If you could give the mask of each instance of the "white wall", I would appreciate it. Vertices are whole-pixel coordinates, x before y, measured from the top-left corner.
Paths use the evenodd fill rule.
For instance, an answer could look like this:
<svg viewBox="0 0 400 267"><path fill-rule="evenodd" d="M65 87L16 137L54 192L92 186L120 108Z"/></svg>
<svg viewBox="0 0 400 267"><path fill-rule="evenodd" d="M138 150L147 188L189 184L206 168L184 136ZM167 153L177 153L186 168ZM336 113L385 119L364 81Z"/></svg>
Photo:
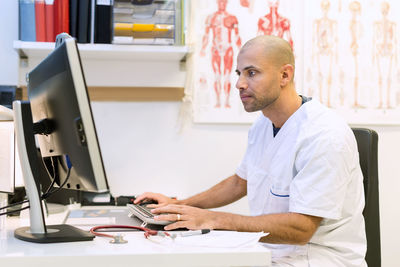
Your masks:
<svg viewBox="0 0 400 267"><path fill-rule="evenodd" d="M18 53L14 50L12 45L13 41L18 39L18 1L14 0L1 0L0 3L0 85L16 85L18 80Z"/></svg>

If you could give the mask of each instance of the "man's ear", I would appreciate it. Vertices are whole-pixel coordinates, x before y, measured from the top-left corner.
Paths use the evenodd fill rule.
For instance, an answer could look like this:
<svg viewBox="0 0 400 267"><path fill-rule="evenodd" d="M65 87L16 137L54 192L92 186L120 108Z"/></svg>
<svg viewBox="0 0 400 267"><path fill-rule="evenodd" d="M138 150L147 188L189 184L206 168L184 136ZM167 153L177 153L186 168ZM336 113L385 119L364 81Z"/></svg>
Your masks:
<svg viewBox="0 0 400 267"><path fill-rule="evenodd" d="M293 82L294 71L294 67L290 64L286 64L281 67L281 80L280 85L283 87L290 83L292 80Z"/></svg>

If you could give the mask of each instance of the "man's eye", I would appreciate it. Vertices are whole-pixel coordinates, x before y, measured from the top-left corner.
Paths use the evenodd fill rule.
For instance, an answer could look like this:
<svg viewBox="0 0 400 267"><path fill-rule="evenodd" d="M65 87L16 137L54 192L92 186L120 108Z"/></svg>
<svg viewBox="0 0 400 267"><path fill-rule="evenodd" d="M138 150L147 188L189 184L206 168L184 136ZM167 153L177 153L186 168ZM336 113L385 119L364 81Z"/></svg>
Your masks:
<svg viewBox="0 0 400 267"><path fill-rule="evenodd" d="M253 77L256 73L254 70L250 70L248 73L249 77Z"/></svg>

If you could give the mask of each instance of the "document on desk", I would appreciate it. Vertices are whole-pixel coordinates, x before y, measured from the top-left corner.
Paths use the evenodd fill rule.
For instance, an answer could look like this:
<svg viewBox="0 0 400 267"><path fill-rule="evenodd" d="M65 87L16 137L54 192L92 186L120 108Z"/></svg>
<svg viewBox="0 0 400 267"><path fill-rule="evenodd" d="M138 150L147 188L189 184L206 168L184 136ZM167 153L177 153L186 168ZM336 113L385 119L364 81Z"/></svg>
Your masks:
<svg viewBox="0 0 400 267"><path fill-rule="evenodd" d="M247 232L225 231L211 231L210 233L183 237L178 235L175 239L171 240L166 238L162 239L158 239L162 242L170 245L185 246L191 247L224 248L240 248L244 247L253 246L258 243L259 239L264 236L268 235L270 233L258 232Z"/></svg>

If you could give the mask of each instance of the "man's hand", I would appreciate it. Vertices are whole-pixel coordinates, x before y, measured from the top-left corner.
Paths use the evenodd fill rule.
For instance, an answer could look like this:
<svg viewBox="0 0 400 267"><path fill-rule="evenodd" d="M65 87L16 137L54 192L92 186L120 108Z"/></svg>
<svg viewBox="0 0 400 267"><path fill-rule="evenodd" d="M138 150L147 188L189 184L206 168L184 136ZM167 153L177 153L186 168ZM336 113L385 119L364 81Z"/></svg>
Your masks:
<svg viewBox="0 0 400 267"><path fill-rule="evenodd" d="M158 203L156 204L151 204L147 206L150 208L152 208L164 206L170 204L175 203L178 201L175 199L173 199L161 194L157 193L146 192L139 196L134 200L134 204L140 204L141 202L154 201Z"/></svg>
<svg viewBox="0 0 400 267"><path fill-rule="evenodd" d="M219 213L211 211L204 209L183 205L171 204L164 206L153 209L152 212L159 215L155 215L155 220L168 221L175 221L175 222L164 227L165 230L171 230L181 228L186 228L191 230L204 229L215 229Z"/></svg>

